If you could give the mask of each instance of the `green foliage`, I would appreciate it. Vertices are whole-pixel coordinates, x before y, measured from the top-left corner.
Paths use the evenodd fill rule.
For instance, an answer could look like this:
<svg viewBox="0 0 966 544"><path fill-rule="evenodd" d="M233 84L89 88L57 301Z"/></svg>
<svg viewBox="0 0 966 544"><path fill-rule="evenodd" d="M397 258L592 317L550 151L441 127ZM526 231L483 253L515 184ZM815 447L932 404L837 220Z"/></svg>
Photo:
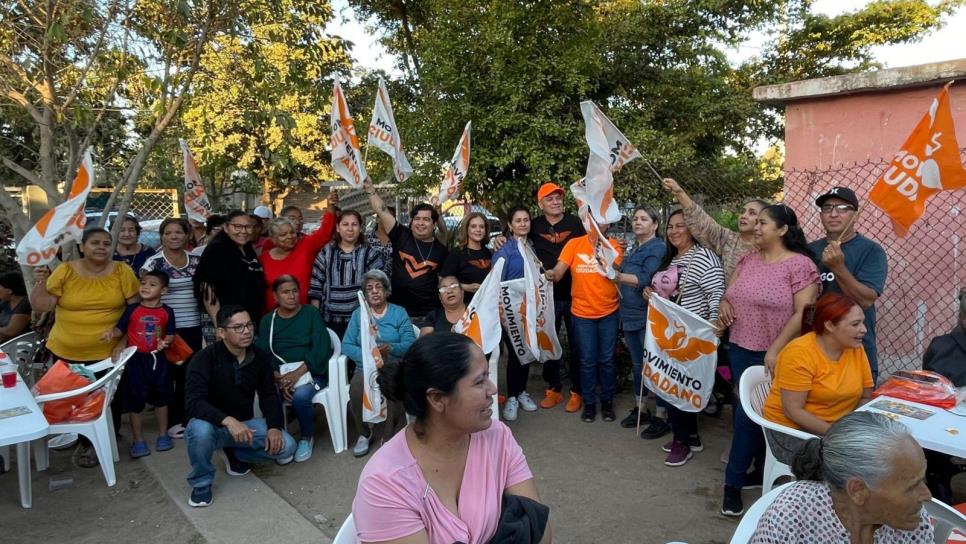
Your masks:
<svg viewBox="0 0 966 544"><path fill-rule="evenodd" d="M587 154L578 102L592 99L638 147L644 156L616 175L615 192L619 201L668 201L648 163L719 203L731 203L753 196L771 197L781 188L780 155L759 159L754 150L760 137L781 138L781 116L751 100L751 89L757 85L871 68L871 46L916 40L935 27L963 0L949 0L932 7L923 0L878 1L857 12L831 18L810 14L811 0L765 2L728 0L664 1L616 0L598 1L494 0L484 3L453 0L349 0L363 18L373 20L385 46L399 57L403 76L390 87L402 136L417 172L411 186L432 189L439 183L440 164L450 156L465 122L473 120L474 136L470 172L465 186L469 195L498 210L519 202L532 202L535 189L547 179L565 186L582 177ZM753 30L774 35L758 61L737 67L730 65L725 51L742 43Z"/></svg>
<svg viewBox="0 0 966 544"><path fill-rule="evenodd" d="M328 144L328 118L331 107L332 73L350 71L350 61L342 40L323 35L324 24L333 16L328 2L301 2L286 0L269 3L257 0L248 0L240 4L247 24L241 31L218 37L204 53L201 64L202 68L182 117L183 129L180 134L187 139L206 179L213 181L213 197L234 189L229 173L238 169L245 170L273 191L294 183L315 184L319 178L330 178Z"/></svg>

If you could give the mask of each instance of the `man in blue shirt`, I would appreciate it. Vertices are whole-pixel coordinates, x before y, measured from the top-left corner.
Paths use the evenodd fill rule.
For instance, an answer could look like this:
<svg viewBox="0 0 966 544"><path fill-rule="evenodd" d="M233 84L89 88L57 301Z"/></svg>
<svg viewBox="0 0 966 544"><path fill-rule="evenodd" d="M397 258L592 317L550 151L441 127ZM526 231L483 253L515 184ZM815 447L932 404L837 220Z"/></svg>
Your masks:
<svg viewBox="0 0 966 544"><path fill-rule="evenodd" d="M834 187L816 199L826 236L809 244L809 248L820 260L819 269L823 292L840 292L856 301L864 310L867 331L863 339L863 344L870 363L873 379L877 377L878 371L875 328L876 318L874 303L883 291L887 274L887 262L884 250L875 242L855 232L854 221L858 206L858 199L851 189L844 187Z"/></svg>

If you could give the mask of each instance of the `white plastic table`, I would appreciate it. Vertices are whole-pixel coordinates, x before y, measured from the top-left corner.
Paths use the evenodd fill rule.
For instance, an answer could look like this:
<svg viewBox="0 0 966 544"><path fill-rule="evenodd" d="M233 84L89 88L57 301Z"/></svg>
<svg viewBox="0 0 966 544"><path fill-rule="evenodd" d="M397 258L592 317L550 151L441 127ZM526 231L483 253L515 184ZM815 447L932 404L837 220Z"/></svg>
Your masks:
<svg viewBox="0 0 966 544"><path fill-rule="evenodd" d="M16 444L17 454L18 475L21 499L21 503L24 508L30 508L32 504L30 453L30 441L45 437L48 433L49 425L30 391L18 374L16 386L9 389L0 387L0 411L25 405L32 413L8 418L0 420L0 446L4 446Z"/></svg>
<svg viewBox="0 0 966 544"><path fill-rule="evenodd" d="M909 429L913 437L923 448L959 457L966 457L966 416L961 416L941 408L885 396L880 396L859 408L858 411L870 411L886 414L892 413L870 407L882 398L899 403L930 411L933 415L924 420L899 415L897 419Z"/></svg>

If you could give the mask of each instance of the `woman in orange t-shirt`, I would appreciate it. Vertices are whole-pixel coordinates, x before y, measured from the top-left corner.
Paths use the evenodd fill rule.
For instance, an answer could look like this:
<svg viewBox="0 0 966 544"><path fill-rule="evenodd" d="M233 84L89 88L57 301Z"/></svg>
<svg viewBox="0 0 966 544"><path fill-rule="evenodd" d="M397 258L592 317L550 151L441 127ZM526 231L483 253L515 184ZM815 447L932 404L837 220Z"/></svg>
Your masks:
<svg viewBox="0 0 966 544"><path fill-rule="evenodd" d="M764 417L779 424L821 436L826 433L831 424L869 400L874 385L868 360L862 345L862 339L866 331L863 311L855 301L839 293L826 293L816 303L813 331L790 341L778 355L774 379L763 409ZM777 459L787 465L801 441L782 434L767 431L766 435Z"/></svg>
<svg viewBox="0 0 966 544"><path fill-rule="evenodd" d="M604 421L615 421L613 399L615 384L614 356L620 323L618 287L615 281L605 276L597 260L595 250L587 234L570 240L564 245L555 267L547 273L547 278L552 281L560 280L569 268L572 279L572 304L571 308L575 335L579 337L578 348L578 357L580 361L583 408L582 421L593 422L596 418L596 392L598 371L600 378L600 394L601 414ZM616 240L610 238L610 243L618 253L614 265L621 263L622 251ZM607 225L602 223L599 227L602 234L606 234Z"/></svg>

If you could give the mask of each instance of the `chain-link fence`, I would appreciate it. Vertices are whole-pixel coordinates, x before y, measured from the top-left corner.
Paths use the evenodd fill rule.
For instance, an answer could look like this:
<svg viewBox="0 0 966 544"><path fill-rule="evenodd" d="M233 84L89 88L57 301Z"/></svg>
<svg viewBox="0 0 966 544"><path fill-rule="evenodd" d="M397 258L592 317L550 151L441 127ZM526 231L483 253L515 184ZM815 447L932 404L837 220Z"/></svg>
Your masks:
<svg viewBox="0 0 966 544"><path fill-rule="evenodd" d="M961 192L942 191L928 200L925 213L904 238L897 236L888 217L878 208L867 201L869 192L888 164L888 160L877 160L859 164L850 164L829 169L788 171L785 175L785 202L797 211L809 241L825 235L813 200L835 185L852 188L859 198L861 207L856 222L856 231L882 245L887 256L889 269L885 289L876 303L877 318L876 329L880 374L887 375L898 370L920 367L923 352L933 337L950 332L956 321L959 290L965 285L961 244L966 234L963 212L964 201ZM966 148L960 152L966 159Z"/></svg>
<svg viewBox="0 0 966 544"><path fill-rule="evenodd" d="M180 217L179 195L176 189L137 189L131 202L129 212L137 216L140 221L161 220L170 217ZM87 200L86 210L103 210L113 190L109 188L93 188Z"/></svg>

